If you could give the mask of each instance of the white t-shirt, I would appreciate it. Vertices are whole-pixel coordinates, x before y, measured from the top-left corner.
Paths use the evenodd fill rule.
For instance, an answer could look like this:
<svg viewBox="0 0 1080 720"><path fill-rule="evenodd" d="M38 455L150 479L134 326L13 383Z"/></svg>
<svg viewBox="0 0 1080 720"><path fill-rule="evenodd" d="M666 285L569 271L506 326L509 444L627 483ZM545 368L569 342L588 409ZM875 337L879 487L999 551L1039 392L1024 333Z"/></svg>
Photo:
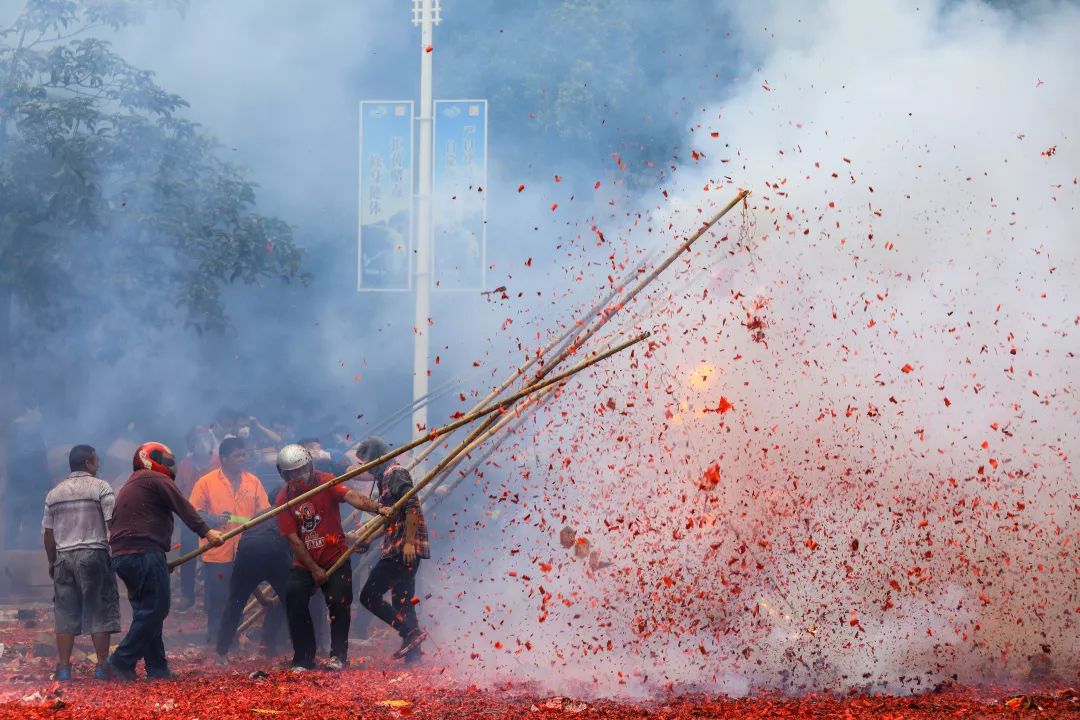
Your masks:
<svg viewBox="0 0 1080 720"><path fill-rule="evenodd" d="M108 483L85 472L75 471L46 495L42 527L53 531L58 552L79 549L99 549L108 550L107 524L112 518L115 501L114 492Z"/></svg>

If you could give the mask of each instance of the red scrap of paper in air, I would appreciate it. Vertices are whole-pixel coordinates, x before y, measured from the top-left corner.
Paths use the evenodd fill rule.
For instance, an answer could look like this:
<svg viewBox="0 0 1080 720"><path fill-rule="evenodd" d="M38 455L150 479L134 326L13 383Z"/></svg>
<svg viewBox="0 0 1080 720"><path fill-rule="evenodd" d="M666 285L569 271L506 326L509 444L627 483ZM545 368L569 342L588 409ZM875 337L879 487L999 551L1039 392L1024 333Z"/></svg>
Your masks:
<svg viewBox="0 0 1080 720"><path fill-rule="evenodd" d="M910 364L906 363L901 367L901 372L908 374L912 372L914 368L910 365Z"/></svg>
<svg viewBox="0 0 1080 720"><path fill-rule="evenodd" d="M601 185L601 183L600 181L596 181L594 185L594 189L599 189Z"/></svg>
<svg viewBox="0 0 1080 720"><path fill-rule="evenodd" d="M558 205L557 203L553 203L551 206L551 211L555 211L557 209Z"/></svg>
<svg viewBox="0 0 1080 720"><path fill-rule="evenodd" d="M526 186L523 183L518 185L517 192L519 193L523 192Z"/></svg>
<svg viewBox="0 0 1080 720"><path fill-rule="evenodd" d="M531 267L532 263L532 259L531 257L527 259L524 264L527 267Z"/></svg>
<svg viewBox="0 0 1080 720"><path fill-rule="evenodd" d="M707 468L699 483L699 488L705 490L714 488L720 483L720 473L718 463L714 463Z"/></svg>
<svg viewBox="0 0 1080 720"><path fill-rule="evenodd" d="M723 414L729 411L733 408L733 404L724 396L721 397L717 407L713 409L706 408L703 412L710 413L716 413Z"/></svg>
<svg viewBox="0 0 1080 720"><path fill-rule="evenodd" d="M1040 152L1040 155L1048 158L1053 156L1056 152L1056 145L1050 147L1044 151Z"/></svg>
<svg viewBox="0 0 1080 720"><path fill-rule="evenodd" d="M425 48L425 52L430 54L433 50L433 45L428 44Z"/></svg>

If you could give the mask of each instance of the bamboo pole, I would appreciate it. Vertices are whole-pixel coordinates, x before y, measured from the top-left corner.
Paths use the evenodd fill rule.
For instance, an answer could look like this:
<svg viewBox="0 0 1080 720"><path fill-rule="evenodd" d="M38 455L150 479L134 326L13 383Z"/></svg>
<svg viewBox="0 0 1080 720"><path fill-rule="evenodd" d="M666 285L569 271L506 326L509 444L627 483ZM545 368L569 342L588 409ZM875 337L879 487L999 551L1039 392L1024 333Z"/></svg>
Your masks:
<svg viewBox="0 0 1080 720"><path fill-rule="evenodd" d="M418 399L411 401L409 405L404 406L365 432L365 437L379 434L389 428L416 409L425 406L455 390L460 383L460 378L455 377ZM346 452L346 455L353 453L359 445L363 438L359 438Z"/></svg>
<svg viewBox="0 0 1080 720"><path fill-rule="evenodd" d="M421 499L421 503L437 502L454 490L463 478L469 476L496 449L498 445L481 458L460 478L456 478L446 494L436 495L442 483L458 464L469 454L513 421L522 422L530 408L523 408L519 413L507 413L488 431L450 458L450 463L441 471L437 466L432 473L440 475L427 490L429 490ZM267 603L260 604L254 597L243 610L245 615L253 608L254 613L244 619L236 632L240 633L244 632L268 612L277 601L276 596ZM537 406L550 397L554 386L550 386L538 391L536 399L531 403ZM346 553L346 560L359 549L360 543L354 543ZM369 544L377 539L383 528L380 528L365 541ZM345 563L340 559L328 572L329 575ZM347 524L360 512L356 510L345 523Z"/></svg>
<svg viewBox="0 0 1080 720"><path fill-rule="evenodd" d="M436 500L440 499L454 490L463 478L470 476L501 444L502 438L494 446L474 463L463 475L455 479L445 493L438 493L442 488L442 483L446 481L455 468L473 452L509 425L516 425L507 432L511 432L524 421L530 413L536 410L539 406L552 397L550 387L540 391L530 407L522 408L519 413L507 414L470 444L455 455L453 459L443 470L440 477L433 481L429 491L421 500L426 501L437 495Z"/></svg>
<svg viewBox="0 0 1080 720"><path fill-rule="evenodd" d="M507 416L499 420L496 426L479 438L462 453L458 455L458 459L447 467L443 472L442 477L434 481L427 494L422 498L422 502L428 501L432 496L437 494L434 500L436 504L453 492L464 479L469 477L501 447L506 435L501 438L464 472L453 480L449 487L443 489L443 484L458 465L467 458L469 454L496 434L504 427L512 421L515 425L509 429L507 434L511 434L525 421L527 414L533 412L542 404L551 398L551 394L546 394L544 398L531 408L524 408L520 413L520 417ZM686 284L692 287L703 277L709 273L709 269L705 268L695 274L693 278ZM652 310L655 301L646 306L645 313Z"/></svg>
<svg viewBox="0 0 1080 720"><path fill-rule="evenodd" d="M243 621L238 627L237 634L243 633L268 612L278 601L276 598L275 601L265 606L259 605L254 613L245 619Z"/></svg>
<svg viewBox="0 0 1080 720"><path fill-rule="evenodd" d="M605 325L615 315L661 274L723 217L748 196L749 190L740 190L732 200L704 223L644 278L640 280L610 311L602 314L599 322L587 329L575 323L545 348L545 352L557 347L574 336L571 342L560 350L553 361L536 373L532 383L525 388L532 387L567 357L572 354ZM495 434L489 430L500 420L489 418L470 433L463 442L437 465L436 469L446 468L456 458L462 456L462 449L478 447L477 439L483 436L485 440ZM533 357L482 400L481 404L489 401L503 391L542 357L542 352ZM607 309L607 303L630 281L627 279L591 309L586 324L597 314ZM433 452L437 445L433 443L408 466L413 467ZM421 481L425 485L431 480L432 472ZM635 274L639 274L645 266L644 262ZM363 542L359 541L353 545L357 548ZM355 518L356 512L350 516L349 521Z"/></svg>
<svg viewBox="0 0 1080 720"><path fill-rule="evenodd" d="M453 422L433 430L427 435L413 440L375 459L305 492L222 534L222 540L228 540L327 489L360 475L369 470L379 466L412 449L479 419L498 412L509 412L514 403L541 388L562 382L577 373L649 337L651 333L645 332L584 361L564 372L512 394L500 401L464 415ZM206 544L168 563L170 570L200 555L210 549L210 545Z"/></svg>
<svg viewBox="0 0 1080 720"><path fill-rule="evenodd" d="M270 590L269 594L262 588L266 583L261 583L254 590L242 611L242 615L246 615L257 607L263 607L270 606L277 602L277 595Z"/></svg>
<svg viewBox="0 0 1080 720"><path fill-rule="evenodd" d="M540 380L567 357L572 354L601 329L623 308L670 266L713 226L750 193L742 189L731 201L705 222L645 277L638 281L630 291L608 312L601 313L599 322L592 326L579 331L570 343L559 351L553 361L536 373L533 379L533 384ZM498 420L489 418L472 431L460 447L469 445L488 430ZM607 310L607 303L615 294L610 294L605 300L593 307ZM567 331L551 345L557 346L571 336ZM428 455L435 446L428 448Z"/></svg>
<svg viewBox="0 0 1080 720"><path fill-rule="evenodd" d="M534 365L556 349L556 360L549 366L554 367L566 357L566 343L584 330L595 316L607 308L609 302L620 293L633 278L641 274L655 255L654 253L641 263L586 312L581 320L576 320L542 349L528 358L525 362L513 371L495 388L471 408L470 412L476 411L499 396ZM411 470L421 463L438 448L438 444L432 443L406 464L406 469ZM344 526L351 525L361 513L357 508L346 518ZM472 437L479 435L475 432Z"/></svg>
<svg viewBox="0 0 1080 720"><path fill-rule="evenodd" d="M500 395L533 366L569 339L583 331L589 322L607 307L609 302L625 288L632 278L642 273L655 255L651 255L637 266L634 270L587 311L581 320L576 320L559 335L542 349L530 357L474 406L472 412L490 402ZM426 459L439 445L433 444L419 453L406 467L411 470Z"/></svg>
<svg viewBox="0 0 1080 720"><path fill-rule="evenodd" d="M634 345L648 338L652 333L645 332L603 351L568 370L553 377L534 384L522 391L510 396L506 402L515 397L537 393L578 372ZM455 451L441 461L417 483L391 506L392 516L401 512L407 503L421 491L455 458L462 448L467 447L471 441L466 439ZM330 576L339 569L359 547L369 542L386 524L387 518L379 515L369 520L360 530L357 538L342 556L325 572ZM515 413L512 408L507 414Z"/></svg>

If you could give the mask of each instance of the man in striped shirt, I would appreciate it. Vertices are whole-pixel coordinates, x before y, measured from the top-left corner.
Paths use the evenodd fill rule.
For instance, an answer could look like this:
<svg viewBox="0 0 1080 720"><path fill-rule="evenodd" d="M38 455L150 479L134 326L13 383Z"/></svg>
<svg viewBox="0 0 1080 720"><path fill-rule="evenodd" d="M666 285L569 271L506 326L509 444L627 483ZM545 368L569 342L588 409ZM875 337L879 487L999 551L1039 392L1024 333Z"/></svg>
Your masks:
<svg viewBox="0 0 1080 720"><path fill-rule="evenodd" d="M110 677L105 665L109 652L110 634L120 630L117 582L111 564L106 527L112 519L115 497L109 484L95 477L100 463L95 449L87 445L77 445L69 453L70 475L47 494L43 519L44 543L49 562L49 574L54 583L54 615L58 657L56 680L71 680L71 655L76 634L91 634L97 662L94 677L101 680Z"/></svg>

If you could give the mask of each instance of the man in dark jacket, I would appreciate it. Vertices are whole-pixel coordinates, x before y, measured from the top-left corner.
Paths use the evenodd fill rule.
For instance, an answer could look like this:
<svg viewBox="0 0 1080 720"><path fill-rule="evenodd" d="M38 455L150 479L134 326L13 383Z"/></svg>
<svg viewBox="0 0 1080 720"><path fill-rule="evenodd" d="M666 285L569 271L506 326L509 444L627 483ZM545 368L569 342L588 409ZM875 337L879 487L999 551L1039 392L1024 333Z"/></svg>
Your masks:
<svg viewBox="0 0 1080 720"><path fill-rule="evenodd" d="M403 658L409 663L419 660L421 644L428 636L419 626L413 602L415 591L415 577L422 558L430 558L428 534L418 499L414 496L405 506L400 514L392 517L386 527L382 544L380 559L372 569L359 597L360 603L382 621L392 626L402 638L401 648L394 654L394 658ZM410 474L404 467L395 463L386 463L373 469L371 473L377 483L380 506L394 506L413 486ZM370 462L388 453L390 448L380 438L372 437L364 440L355 451L360 463ZM388 590L391 594L392 605L383 599Z"/></svg>
<svg viewBox="0 0 1080 720"><path fill-rule="evenodd" d="M110 544L115 572L125 584L133 613L132 622L126 635L108 660L109 667L117 677L134 680L136 664L142 658L148 679L167 679L171 677L163 644L163 623L169 612L170 586L165 554L170 549L174 512L194 532L215 547L223 543L221 533L210 528L175 485L175 457L165 445L158 443L145 443L137 449L133 461L134 472L118 492L110 530Z"/></svg>

